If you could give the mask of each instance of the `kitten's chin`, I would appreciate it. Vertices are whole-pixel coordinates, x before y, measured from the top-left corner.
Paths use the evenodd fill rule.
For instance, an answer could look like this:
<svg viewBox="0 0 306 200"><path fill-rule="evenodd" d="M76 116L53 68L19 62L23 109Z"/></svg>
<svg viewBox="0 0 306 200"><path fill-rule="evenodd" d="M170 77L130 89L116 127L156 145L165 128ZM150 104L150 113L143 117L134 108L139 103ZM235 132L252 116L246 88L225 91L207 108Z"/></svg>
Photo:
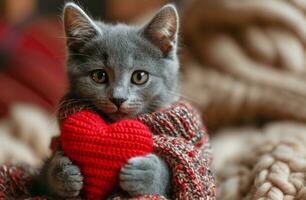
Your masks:
<svg viewBox="0 0 306 200"><path fill-rule="evenodd" d="M98 108L100 110L105 114L106 114L108 118L112 121L116 121L124 119L134 118L142 111L142 107L131 107L122 105L119 109L115 106L101 107L100 109Z"/></svg>
<svg viewBox="0 0 306 200"><path fill-rule="evenodd" d="M140 108L138 109L132 108L134 109L130 108L126 108L122 107L120 109L115 112L109 113L107 114L109 118L113 121L118 121L124 119L129 119L134 118L140 113L141 113L142 110Z"/></svg>
<svg viewBox="0 0 306 200"><path fill-rule="evenodd" d="M100 110L105 113L110 120L111 118L111 121L118 121L124 119L134 118L137 114L138 112L134 110L125 110L118 109L114 110Z"/></svg>
<svg viewBox="0 0 306 200"><path fill-rule="evenodd" d="M108 115L109 118L113 121L118 121L120 120L132 118L136 116L136 114L130 113L125 113L118 111L117 112L109 114Z"/></svg>

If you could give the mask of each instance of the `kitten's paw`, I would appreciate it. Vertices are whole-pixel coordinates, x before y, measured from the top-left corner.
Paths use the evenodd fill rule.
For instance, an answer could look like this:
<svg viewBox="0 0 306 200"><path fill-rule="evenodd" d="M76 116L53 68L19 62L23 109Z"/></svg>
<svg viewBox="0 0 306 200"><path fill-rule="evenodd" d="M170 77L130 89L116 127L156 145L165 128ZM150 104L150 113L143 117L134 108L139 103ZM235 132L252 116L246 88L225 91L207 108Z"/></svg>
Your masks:
<svg viewBox="0 0 306 200"><path fill-rule="evenodd" d="M154 154L149 155L144 157L139 157L131 158L126 165L122 168L119 176L120 184L121 188L126 191L132 196L147 194L156 194L165 195L167 182L169 178L168 170L164 162Z"/></svg>
<svg viewBox="0 0 306 200"><path fill-rule="evenodd" d="M77 166L73 165L69 158L62 156L56 155L51 162L48 174L48 183L49 187L53 194L63 197L73 197L78 196L83 186L83 177L80 172L79 168Z"/></svg>

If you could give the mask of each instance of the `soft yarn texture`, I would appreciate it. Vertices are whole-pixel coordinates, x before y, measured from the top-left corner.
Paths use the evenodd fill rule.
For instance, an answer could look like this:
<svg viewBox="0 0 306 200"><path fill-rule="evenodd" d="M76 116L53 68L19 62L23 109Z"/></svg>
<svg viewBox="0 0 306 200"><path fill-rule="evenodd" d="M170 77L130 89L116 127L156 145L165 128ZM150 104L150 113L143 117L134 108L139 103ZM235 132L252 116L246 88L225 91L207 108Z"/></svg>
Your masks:
<svg viewBox="0 0 306 200"><path fill-rule="evenodd" d="M306 122L306 80L306 59L305 55L306 49L306 7L305 1L297 0L284 1L274 0L270 1L264 0L250 0L246 1L228 0L205 1L201 0L187 0L182 2L182 30L186 53L185 58L187 77L182 82L182 94L193 100L206 116L205 124L210 130L228 126L240 125L242 123L255 123L264 119L281 120L285 119ZM195 62L189 62L195 57L201 66L191 69Z"/></svg>
<svg viewBox="0 0 306 200"><path fill-rule="evenodd" d="M218 184L218 199L223 200L251 200L255 199L284 200L306 200L306 145L306 128L305 124L293 122L275 122L268 124L261 128L237 128L231 130L227 129L220 131L217 137L213 141L214 148L220 151L215 151L214 170L217 176ZM225 148L229 150L225 153L220 150Z"/></svg>
<svg viewBox="0 0 306 200"><path fill-rule="evenodd" d="M210 147L207 133L195 109L187 102L181 101L166 109L157 111L151 114L140 115L137 119L149 127L153 134L153 142L154 152L160 155L168 164L172 172L172 191L169 198L179 200L208 200L215 199L216 195L216 190L214 177L210 170L211 156ZM31 175L27 168L19 167L15 170L16 174L13 176L9 173L10 169L17 168L13 166L3 166L0 170L0 180L4 179L7 184L3 185L5 189L0 192L5 199L31 198L29 190L30 186L24 186L24 182L31 183ZM69 101L65 99L60 110L59 116L60 121L64 121L66 117L70 116L73 112L77 112L88 107L82 102L73 100ZM134 200L159 200L168 198L157 195L145 195L132 198ZM118 200L127 199L128 197L120 193L116 193L111 195L108 199L114 199ZM35 200L40 200L46 198L40 197L35 197ZM5 172L1 176L1 169Z"/></svg>
<svg viewBox="0 0 306 200"><path fill-rule="evenodd" d="M141 123L135 120L125 120L109 125L95 112L87 110L83 110L69 117L62 125L60 140L63 151L80 169L84 177L84 190L86 199L105 199L110 192L114 189L117 184L120 170L130 158L137 156L143 156L153 151L153 144L152 135L148 127Z"/></svg>
<svg viewBox="0 0 306 200"><path fill-rule="evenodd" d="M189 199L215 199L216 192L213 174L211 172L209 168L211 162L211 158L210 146L208 140L208 136L205 128L201 122L201 119L196 110L188 103L184 101L180 101L165 109L159 110L153 113L140 115L135 119L147 125L153 134L153 142L154 152L164 159L167 163L172 171L172 190L171 199L178 199L182 200ZM62 122L74 113L91 106L83 102L70 96L67 96L63 99L59 113L59 121ZM114 194L111 198L127 198L119 194ZM164 197L158 196L157 198L163 199Z"/></svg>

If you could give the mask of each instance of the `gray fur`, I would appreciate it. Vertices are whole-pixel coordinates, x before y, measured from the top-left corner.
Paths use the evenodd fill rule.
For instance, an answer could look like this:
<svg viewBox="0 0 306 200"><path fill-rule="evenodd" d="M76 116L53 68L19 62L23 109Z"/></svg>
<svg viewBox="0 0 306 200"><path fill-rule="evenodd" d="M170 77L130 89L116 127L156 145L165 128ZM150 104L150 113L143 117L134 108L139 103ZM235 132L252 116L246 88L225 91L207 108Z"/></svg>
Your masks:
<svg viewBox="0 0 306 200"><path fill-rule="evenodd" d="M136 157L129 160L127 165L123 167L120 173L119 179L121 188L128 192L132 196L140 195L145 194L158 194L166 196L169 190L170 181L170 173L168 169L167 165L164 161L154 154L151 154L145 157Z"/></svg>
<svg viewBox="0 0 306 200"><path fill-rule="evenodd" d="M89 41L87 37L86 43L75 46L69 48L70 55L68 60L67 71L70 82L71 90L79 96L83 98L88 99L100 110L108 115L111 119L115 120L134 117L138 114L143 113L149 113L166 106L176 100L177 95L175 95L177 85L179 64L176 52L177 40L173 41L173 49L165 56L145 35L145 27L135 27L122 24L112 25L105 24L101 22L95 22L96 27L92 27L96 33ZM136 86L131 83L131 74L137 70L143 70L149 72L150 76L149 81L144 85L140 86ZM89 76L90 72L97 69L105 69L109 74L109 84L97 84ZM109 99L113 97L118 98L128 98L122 106L122 113L113 113L113 105ZM78 36L86 38L87 31L84 35Z"/></svg>
<svg viewBox="0 0 306 200"><path fill-rule="evenodd" d="M73 165L69 158L68 158L64 156L60 152L56 152L51 160L49 169L47 172L46 180L49 184L48 185L48 189L52 192L50 193L54 193L59 196L64 197L68 197L75 196L79 195L80 191L83 186L83 177L80 172L79 168L77 166Z"/></svg>
<svg viewBox="0 0 306 200"><path fill-rule="evenodd" d="M179 66L177 55L177 41L178 19L175 7L169 5L161 9L158 13L147 25L138 27L121 24L111 25L96 21L92 21L76 4L68 3L65 7L64 18L69 54L67 65L67 72L70 83L70 93L91 102L93 106L106 115L110 120L115 121L125 118L132 118L141 113L150 113L167 106L177 100L176 90L177 86ZM151 154L144 157L138 157L130 159L127 165L123 167L120 173L120 186L132 196L140 194L157 194L166 195L170 184L170 172L165 162L156 155ZM76 184L75 180L82 180L82 175L73 173L77 167L70 164L59 165L65 157L57 156L51 158L51 165L46 168L48 172L48 183L54 194L61 196L76 196L81 188L81 184ZM109 74L109 82L105 84L98 84L91 79L90 72L98 69L103 69ZM142 70L149 73L149 80L143 85L136 85L131 82L132 73L137 70ZM119 108L112 103L111 98L126 99ZM70 19L72 15L76 19ZM52 164L58 166L53 168Z"/></svg>

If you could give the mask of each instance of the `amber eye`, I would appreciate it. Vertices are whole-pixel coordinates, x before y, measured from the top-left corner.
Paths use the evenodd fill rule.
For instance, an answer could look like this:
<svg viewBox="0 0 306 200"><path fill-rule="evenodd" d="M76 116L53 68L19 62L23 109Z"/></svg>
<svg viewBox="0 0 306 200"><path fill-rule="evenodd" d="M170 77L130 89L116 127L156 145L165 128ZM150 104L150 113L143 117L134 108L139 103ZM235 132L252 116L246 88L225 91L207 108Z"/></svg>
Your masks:
<svg viewBox="0 0 306 200"><path fill-rule="evenodd" d="M135 71L132 75L131 82L137 85L141 85L146 83L147 82L149 78L149 74L147 72L143 71Z"/></svg>
<svg viewBox="0 0 306 200"><path fill-rule="evenodd" d="M103 70L95 70L91 72L91 77L95 82L100 84L108 82L108 77L107 73Z"/></svg>

